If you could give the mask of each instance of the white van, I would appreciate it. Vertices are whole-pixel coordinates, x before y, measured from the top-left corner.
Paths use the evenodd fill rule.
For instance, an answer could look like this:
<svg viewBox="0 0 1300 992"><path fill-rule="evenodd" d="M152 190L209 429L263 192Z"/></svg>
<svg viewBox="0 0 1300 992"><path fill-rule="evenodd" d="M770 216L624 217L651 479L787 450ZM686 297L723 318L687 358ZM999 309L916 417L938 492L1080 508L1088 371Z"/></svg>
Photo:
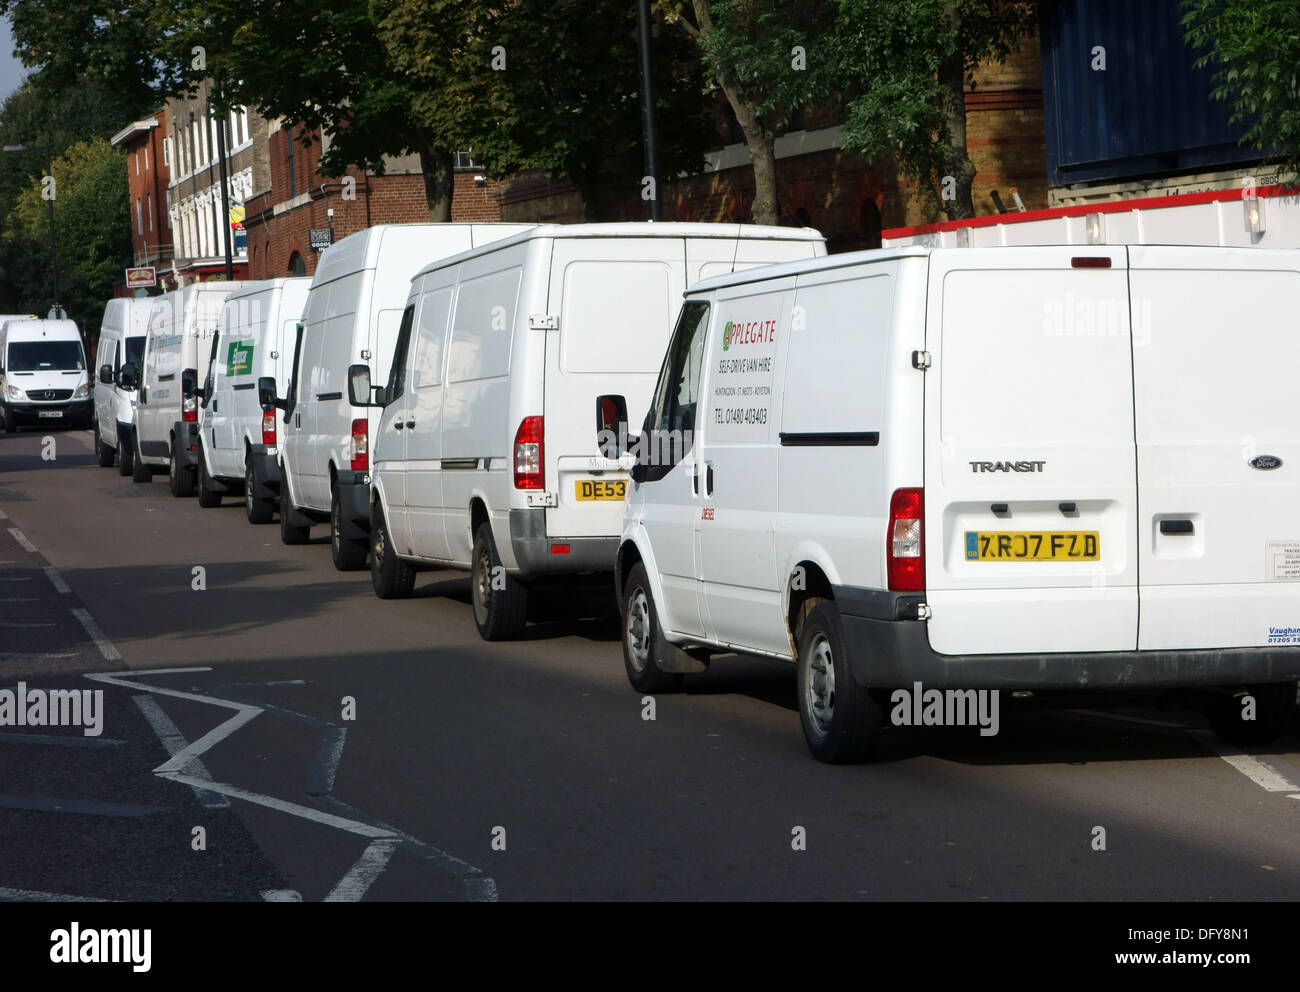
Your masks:
<svg viewBox="0 0 1300 992"><path fill-rule="evenodd" d="M134 392L123 389L117 384L117 376L123 364L130 362L139 366L142 360L152 302L149 298L116 298L107 303L99 334L96 364L98 371L94 392L94 405L96 417L95 448L99 466L110 467L117 460L120 475L132 474L134 443L131 436L134 422Z"/></svg>
<svg viewBox="0 0 1300 992"><path fill-rule="evenodd" d="M142 369L125 363L118 379L124 389L137 389L135 444L132 478L137 482L148 481L155 470L167 467L171 491L175 497L194 495L198 454L198 386L206 375L212 337L224 298L244 284L236 281L212 281L189 285L153 298Z"/></svg>
<svg viewBox="0 0 1300 992"><path fill-rule="evenodd" d="M399 325L413 274L429 262L526 230L530 225L435 223L374 226L344 238L323 252L313 278L295 347L290 383L286 393L278 393L269 377L259 380L259 396L264 409L274 405L283 410L280 444L280 530L284 544L305 544L313 523L330 520L333 562L342 571L365 566L369 520L369 443L378 415L354 409L347 399L345 380L350 365L364 362L377 382L387 379Z"/></svg>
<svg viewBox="0 0 1300 992"><path fill-rule="evenodd" d="M1280 250L1151 246L898 249L844 255L708 280L688 292L642 433L617 561L625 661L630 681L642 693L670 688L712 652L740 652L797 661L801 721L810 749L822 761L854 760L872 752L886 711L879 690L1054 689L1203 686L1251 689L1257 713L1227 692L1216 694L1210 720L1224 737L1263 740L1277 734L1294 706L1300 656L1300 396L1293 375L1300 362L1300 253Z"/></svg>
<svg viewBox="0 0 1300 992"><path fill-rule="evenodd" d="M41 319L30 317L10 317L0 324L0 409L6 434L24 425L41 425L71 428L90 428L93 414L90 379L80 332L75 322L67 319Z"/></svg>
<svg viewBox="0 0 1300 992"><path fill-rule="evenodd" d="M683 290L702 276L825 254L822 235L809 229L707 224L627 223L539 227L511 239L428 266L412 282L376 438L371 553L374 588L382 598L409 594L417 567L429 563L470 569L474 621L486 640L517 637L525 621L528 582L581 573L613 573L628 475L612 445L629 409L645 409ZM353 400L366 400L364 381Z"/></svg>
<svg viewBox="0 0 1300 992"><path fill-rule="evenodd" d="M276 418L274 410L262 411L256 390L259 377L274 378L279 393L286 393L292 351L311 280L301 276L248 283L225 299L209 354L207 379L200 393L199 431L198 500L202 507L218 506L224 494L242 494L249 523L264 524L272 521L280 484Z"/></svg>

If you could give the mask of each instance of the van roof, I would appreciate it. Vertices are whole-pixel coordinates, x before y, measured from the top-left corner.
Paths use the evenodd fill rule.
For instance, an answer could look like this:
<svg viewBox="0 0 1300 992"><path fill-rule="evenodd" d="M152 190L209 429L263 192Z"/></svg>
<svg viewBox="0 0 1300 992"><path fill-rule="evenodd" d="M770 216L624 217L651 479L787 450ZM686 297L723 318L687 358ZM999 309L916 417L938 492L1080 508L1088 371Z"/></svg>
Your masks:
<svg viewBox="0 0 1300 992"><path fill-rule="evenodd" d="M928 246L905 246L893 248L873 249L777 263L710 277L692 285L687 291L688 296L724 287L775 279L812 272L832 270L837 268L890 261L898 258L930 255L933 249Z"/></svg>
<svg viewBox="0 0 1300 992"><path fill-rule="evenodd" d="M737 238L752 240L823 241L825 237L815 229L778 226L687 222L648 222L635 222L541 225L483 246L440 259L421 269L414 278L482 253L509 247L535 239L581 238L652 237L733 240Z"/></svg>
<svg viewBox="0 0 1300 992"><path fill-rule="evenodd" d="M320 257L313 278L313 285L321 285L348 274L377 267L381 243L388 232L396 232L412 240L440 232L471 231L470 243L474 244L473 231L500 228L519 230L530 225L499 223L459 223L380 224L356 232L331 245Z"/></svg>
<svg viewBox="0 0 1300 992"><path fill-rule="evenodd" d="M287 284L296 282L311 283L311 277L303 276L296 277L279 277L263 280L249 281L240 283L240 288L231 292L227 298L228 301L239 299L280 288Z"/></svg>
<svg viewBox="0 0 1300 992"><path fill-rule="evenodd" d="M4 329L7 335L20 330L23 338L36 337L51 337L63 339L75 338L80 340L80 331L76 322L69 319L25 319L5 321Z"/></svg>

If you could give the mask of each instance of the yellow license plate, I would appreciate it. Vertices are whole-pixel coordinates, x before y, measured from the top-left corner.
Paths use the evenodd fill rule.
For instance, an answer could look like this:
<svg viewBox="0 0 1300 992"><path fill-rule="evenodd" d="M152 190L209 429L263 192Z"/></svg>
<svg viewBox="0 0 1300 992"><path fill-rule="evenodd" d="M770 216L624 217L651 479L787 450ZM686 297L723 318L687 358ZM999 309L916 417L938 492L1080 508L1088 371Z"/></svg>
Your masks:
<svg viewBox="0 0 1300 992"><path fill-rule="evenodd" d="M1021 562L1078 561L1100 561L1099 532L1052 531L976 532L968 530L965 534L965 561Z"/></svg>
<svg viewBox="0 0 1300 992"><path fill-rule="evenodd" d="M576 499L580 501L623 500L625 498L627 479L617 479L615 480L579 480L575 482Z"/></svg>

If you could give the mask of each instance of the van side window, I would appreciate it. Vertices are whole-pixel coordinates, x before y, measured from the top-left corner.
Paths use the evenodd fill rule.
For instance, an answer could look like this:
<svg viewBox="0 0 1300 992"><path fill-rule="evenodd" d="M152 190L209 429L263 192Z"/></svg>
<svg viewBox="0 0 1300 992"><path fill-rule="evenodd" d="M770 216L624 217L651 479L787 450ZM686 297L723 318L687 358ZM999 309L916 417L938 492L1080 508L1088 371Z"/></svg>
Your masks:
<svg viewBox="0 0 1300 992"><path fill-rule="evenodd" d="M389 404L401 396L403 392L411 332L414 320L414 303L404 310L398 331L386 394Z"/></svg>
<svg viewBox="0 0 1300 992"><path fill-rule="evenodd" d="M286 401L286 406L283 419L287 423L296 406L297 392L301 369L302 345L304 333L303 323L299 322L296 331L293 358L287 392Z"/></svg>
<svg viewBox="0 0 1300 992"><path fill-rule="evenodd" d="M121 343L119 340L114 347L114 354L113 365L115 378L121 367Z"/></svg>
<svg viewBox="0 0 1300 992"><path fill-rule="evenodd" d="M656 390L654 402L646 423L650 436L648 440L661 461L671 465L676 464L692 447L697 424L696 418L708 325L709 303L691 300L684 305L670 345Z"/></svg>

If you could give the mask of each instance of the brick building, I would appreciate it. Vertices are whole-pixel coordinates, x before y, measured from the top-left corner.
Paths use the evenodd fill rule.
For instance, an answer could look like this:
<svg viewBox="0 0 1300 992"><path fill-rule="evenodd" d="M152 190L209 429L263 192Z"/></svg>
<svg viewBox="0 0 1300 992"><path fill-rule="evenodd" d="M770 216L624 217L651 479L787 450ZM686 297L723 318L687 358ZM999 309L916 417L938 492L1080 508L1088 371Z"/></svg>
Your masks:
<svg viewBox="0 0 1300 992"><path fill-rule="evenodd" d="M167 208L170 171L165 161L164 144L166 133L166 114L160 110L149 117L133 123L112 137L111 144L124 150L127 160L127 172L132 225L133 265L138 266L170 267L173 256L173 233Z"/></svg>
<svg viewBox="0 0 1300 992"><path fill-rule="evenodd" d="M934 204L917 195L916 183L899 176L892 163L870 163L842 149L838 117L831 111L809 112L800 127L778 138L776 146L779 213L781 224L816 227L826 235L832 253L879 246L881 228L939 220ZM1010 205L1009 187L1016 187L1022 202L1030 209L1047 205L1041 66L1037 36L1030 34L1005 64L987 64L976 73L976 86L966 96L968 152L977 170L973 195L977 213L997 212L991 193L998 190L1005 204ZM721 126L728 142L706 156L705 169L700 174L664 182L664 220L736 223L749 220L754 188L747 149L734 125ZM584 204L573 184L550 182L542 175L530 172L502 182L502 219L511 222L581 222ZM601 196L605 220L644 220L647 212L638 188L610 189Z"/></svg>
<svg viewBox="0 0 1300 992"><path fill-rule="evenodd" d="M323 177L319 172L320 159L328 149L329 136L314 132L310 146L302 144L302 129L279 121L268 124L267 150L270 182L266 189L248 201L245 222L249 246L248 277L254 279L314 274L320 251L311 247L311 231L329 231L331 242L376 224L426 222L428 217L423 179L417 155L387 159L382 177L351 166L343 176ZM459 222L490 222L502 219L498 184L480 175L467 154L459 154L454 175L452 220Z"/></svg>

